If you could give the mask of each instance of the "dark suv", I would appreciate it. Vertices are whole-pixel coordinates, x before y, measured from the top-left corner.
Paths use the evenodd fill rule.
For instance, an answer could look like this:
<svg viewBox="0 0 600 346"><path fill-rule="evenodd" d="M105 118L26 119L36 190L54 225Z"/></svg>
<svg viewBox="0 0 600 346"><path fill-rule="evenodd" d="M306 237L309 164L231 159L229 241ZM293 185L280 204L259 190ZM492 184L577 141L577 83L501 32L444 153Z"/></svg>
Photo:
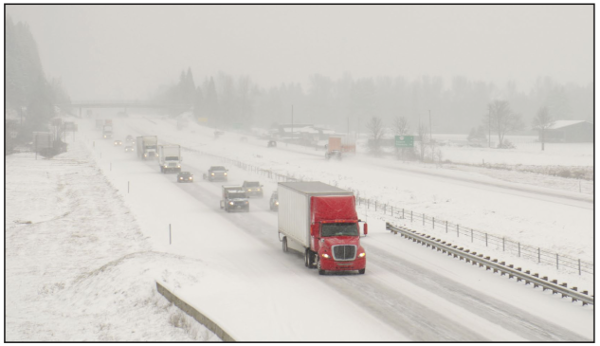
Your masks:
<svg viewBox="0 0 600 346"><path fill-rule="evenodd" d="M228 179L227 175L228 170L222 166L213 166L209 168L208 173L203 174L203 179L211 181L227 181Z"/></svg>
<svg viewBox="0 0 600 346"><path fill-rule="evenodd" d="M223 209L228 212L237 211L242 211L249 212L249 201L247 196L244 190L240 187L223 186L223 200L221 200L220 205L221 209Z"/></svg>
<svg viewBox="0 0 600 346"><path fill-rule="evenodd" d="M263 187L259 182L253 181L244 181L242 188L245 190L248 197L258 197L262 198L264 196L262 187Z"/></svg>

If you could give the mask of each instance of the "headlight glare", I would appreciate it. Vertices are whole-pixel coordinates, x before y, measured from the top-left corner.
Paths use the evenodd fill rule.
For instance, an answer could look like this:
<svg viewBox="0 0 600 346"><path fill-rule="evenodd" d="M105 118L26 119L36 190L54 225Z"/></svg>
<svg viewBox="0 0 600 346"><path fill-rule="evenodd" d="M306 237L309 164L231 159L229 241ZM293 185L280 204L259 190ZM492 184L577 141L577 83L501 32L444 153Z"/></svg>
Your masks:
<svg viewBox="0 0 600 346"><path fill-rule="evenodd" d="M324 252L321 256L324 258L328 259L329 258L331 257L327 254L325 253Z"/></svg>
<svg viewBox="0 0 600 346"><path fill-rule="evenodd" d="M363 252L359 254L358 257L361 258L365 257L367 255L365 254L367 253Z"/></svg>

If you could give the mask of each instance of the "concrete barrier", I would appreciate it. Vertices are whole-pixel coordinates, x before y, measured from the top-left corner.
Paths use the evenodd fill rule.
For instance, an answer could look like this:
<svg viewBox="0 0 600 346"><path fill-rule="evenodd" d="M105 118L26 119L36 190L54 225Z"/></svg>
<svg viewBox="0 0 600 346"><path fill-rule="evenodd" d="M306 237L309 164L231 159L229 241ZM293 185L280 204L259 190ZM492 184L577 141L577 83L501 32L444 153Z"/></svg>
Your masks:
<svg viewBox="0 0 600 346"><path fill-rule="evenodd" d="M225 330L199 311L175 295L159 283L156 281L157 291L173 304L211 331L216 335L222 340L228 342L237 341L228 334Z"/></svg>

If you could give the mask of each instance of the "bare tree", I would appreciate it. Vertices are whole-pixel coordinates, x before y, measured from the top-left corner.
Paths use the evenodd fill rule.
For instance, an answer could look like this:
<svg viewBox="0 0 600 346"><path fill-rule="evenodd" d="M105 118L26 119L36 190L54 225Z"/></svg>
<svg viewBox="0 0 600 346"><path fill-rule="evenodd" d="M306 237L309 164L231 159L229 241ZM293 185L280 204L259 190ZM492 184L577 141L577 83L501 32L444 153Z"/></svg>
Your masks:
<svg viewBox="0 0 600 346"><path fill-rule="evenodd" d="M372 136L370 143L369 148L371 152L377 155L381 155L381 150L382 142L385 131L383 127L383 123L381 118L377 117L372 117L367 124L367 128Z"/></svg>
<svg viewBox="0 0 600 346"><path fill-rule="evenodd" d="M538 111L536 116L533 120L533 127L538 130L540 134L541 148L542 152L544 150L545 138L546 130L550 128L554 123L549 113L549 110L547 106L542 106Z"/></svg>
<svg viewBox="0 0 600 346"><path fill-rule="evenodd" d="M498 148L502 148L504 145L504 136L509 132L521 129L523 126L521 119L521 115L513 112L510 108L508 101L503 101L497 100L488 104L489 116L485 117L484 121L489 124L490 128L498 134Z"/></svg>

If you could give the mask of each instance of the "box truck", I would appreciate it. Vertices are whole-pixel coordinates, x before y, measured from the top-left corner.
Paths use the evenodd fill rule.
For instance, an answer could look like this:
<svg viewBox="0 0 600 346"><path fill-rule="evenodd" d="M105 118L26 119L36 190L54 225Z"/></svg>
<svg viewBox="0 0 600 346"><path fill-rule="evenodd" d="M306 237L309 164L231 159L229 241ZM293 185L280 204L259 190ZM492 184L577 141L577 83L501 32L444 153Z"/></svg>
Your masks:
<svg viewBox="0 0 600 346"><path fill-rule="evenodd" d="M181 162L180 145L159 145L158 148L158 163L160 167L161 173L176 172L178 173L181 172Z"/></svg>
<svg viewBox="0 0 600 346"><path fill-rule="evenodd" d="M148 159L155 158L157 154L156 152L157 148L157 136L140 136L136 138L137 154L139 158L144 159Z"/></svg>
<svg viewBox="0 0 600 346"><path fill-rule="evenodd" d="M342 271L357 270L360 274L364 274L366 269L366 252L360 244L360 236L359 221L355 207L355 198L352 192L341 189L321 182L286 182L278 184L278 233L284 253L291 249L304 253L305 266L309 268L318 268L319 274L323 275L328 271ZM368 231L368 227L365 222L363 230L365 236Z"/></svg>

